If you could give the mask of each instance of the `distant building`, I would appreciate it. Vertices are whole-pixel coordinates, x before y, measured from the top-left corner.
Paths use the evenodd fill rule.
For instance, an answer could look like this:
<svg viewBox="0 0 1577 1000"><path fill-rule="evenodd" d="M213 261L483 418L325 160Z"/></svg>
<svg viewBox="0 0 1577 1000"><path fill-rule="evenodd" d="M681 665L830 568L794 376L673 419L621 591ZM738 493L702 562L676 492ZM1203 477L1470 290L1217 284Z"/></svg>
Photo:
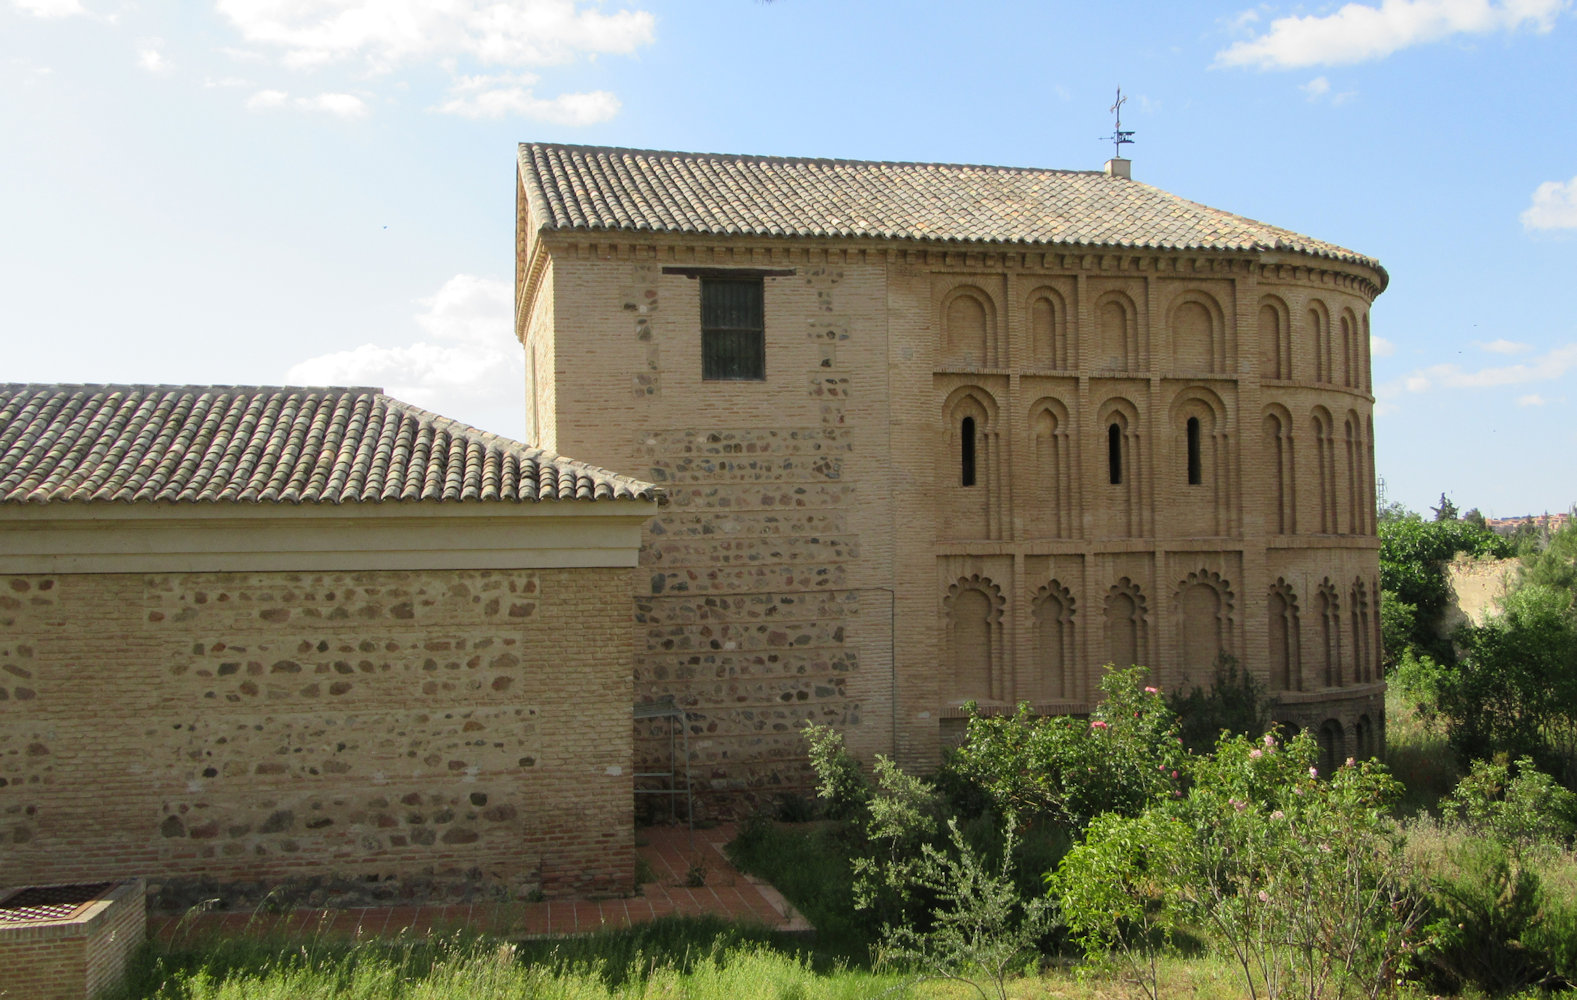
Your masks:
<svg viewBox="0 0 1577 1000"><path fill-rule="evenodd" d="M1129 178L1125 159L1098 172L698 154L527 143L518 150L517 333L526 350L530 439L657 482L673 502L645 527L635 597L637 698L673 697L688 710L697 774L716 792L803 786L803 724L833 723L856 751L928 767L959 730L968 700L998 712L1025 700L1043 712L1085 712L1094 704L1103 663L1146 663L1165 689L1209 684L1219 657L1234 656L1275 694L1278 719L1316 733L1329 763L1384 747L1368 308L1388 280L1378 262L1347 249L1187 201Z"/></svg>
<svg viewBox="0 0 1577 1000"><path fill-rule="evenodd" d="M1525 527L1529 527L1545 536L1563 529L1570 521L1572 515L1568 512L1497 518L1485 518L1485 526L1500 534L1507 535L1514 534Z"/></svg>

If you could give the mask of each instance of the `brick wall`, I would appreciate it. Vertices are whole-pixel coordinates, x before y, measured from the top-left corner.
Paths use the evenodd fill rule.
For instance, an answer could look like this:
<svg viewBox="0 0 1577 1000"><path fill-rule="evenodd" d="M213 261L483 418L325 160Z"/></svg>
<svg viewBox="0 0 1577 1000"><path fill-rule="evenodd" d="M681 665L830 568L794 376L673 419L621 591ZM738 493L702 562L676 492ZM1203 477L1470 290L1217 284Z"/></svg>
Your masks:
<svg viewBox="0 0 1577 1000"><path fill-rule="evenodd" d="M116 886L75 918L0 926L0 997L33 1000L89 1000L121 984L131 956L146 937L146 908L143 882L136 880Z"/></svg>
<svg viewBox="0 0 1577 1000"><path fill-rule="evenodd" d="M239 900L283 883L313 902L388 898L413 893L627 891L633 880L631 811L630 569L498 571L23 575L0 580L0 885L146 876L170 906L218 890Z"/></svg>
<svg viewBox="0 0 1577 1000"><path fill-rule="evenodd" d="M806 785L799 731L807 721L838 725L858 754L889 753L912 767L932 766L965 697L1005 709L1022 698L1047 711L1088 711L1105 662L1133 658L1169 689L1209 681L1218 654L1232 654L1282 699L1281 720L1320 731L1336 752L1378 751L1382 714L1367 307L1379 289L1363 267L1204 252L1081 254L943 250L875 241L764 240L652 235L634 243L549 234L556 448L661 484L673 501L646 529L636 585L636 685L641 697L671 694L689 709L699 774L713 790L761 794ZM765 269L766 379L760 382L703 382L697 268ZM962 482L964 427L973 428L974 483Z"/></svg>

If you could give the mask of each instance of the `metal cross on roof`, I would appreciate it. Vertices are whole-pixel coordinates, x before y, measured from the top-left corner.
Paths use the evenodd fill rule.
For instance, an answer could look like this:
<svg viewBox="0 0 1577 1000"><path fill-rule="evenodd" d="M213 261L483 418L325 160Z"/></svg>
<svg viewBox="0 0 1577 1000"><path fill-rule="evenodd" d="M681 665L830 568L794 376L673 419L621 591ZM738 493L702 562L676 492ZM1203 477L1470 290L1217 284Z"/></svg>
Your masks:
<svg viewBox="0 0 1577 1000"><path fill-rule="evenodd" d="M1121 158L1121 144L1133 144L1134 140L1129 138L1135 133L1131 130L1125 132L1121 127L1121 107L1128 99L1122 96L1120 86L1117 88L1115 104L1109 109L1115 116L1115 125L1113 134L1108 138L1114 142L1114 158Z"/></svg>

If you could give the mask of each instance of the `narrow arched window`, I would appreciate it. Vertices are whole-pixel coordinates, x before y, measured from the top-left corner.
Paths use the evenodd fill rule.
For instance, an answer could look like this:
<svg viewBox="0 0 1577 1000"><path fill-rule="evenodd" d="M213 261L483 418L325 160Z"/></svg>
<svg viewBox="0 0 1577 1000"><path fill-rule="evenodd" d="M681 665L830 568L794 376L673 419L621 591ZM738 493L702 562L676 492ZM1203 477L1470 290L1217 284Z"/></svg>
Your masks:
<svg viewBox="0 0 1577 1000"><path fill-rule="evenodd" d="M1200 441L1200 423L1197 417L1189 417L1186 424L1187 466L1187 481L1189 485L1200 485L1202 481L1201 450Z"/></svg>
<svg viewBox="0 0 1577 1000"><path fill-rule="evenodd" d="M961 422L961 485L965 487L975 486L976 482L976 443L975 439L976 425L973 417L965 417Z"/></svg>
<svg viewBox="0 0 1577 1000"><path fill-rule="evenodd" d="M1109 426L1108 433L1108 446L1109 480L1111 484L1122 484L1122 431L1118 424L1114 423Z"/></svg>

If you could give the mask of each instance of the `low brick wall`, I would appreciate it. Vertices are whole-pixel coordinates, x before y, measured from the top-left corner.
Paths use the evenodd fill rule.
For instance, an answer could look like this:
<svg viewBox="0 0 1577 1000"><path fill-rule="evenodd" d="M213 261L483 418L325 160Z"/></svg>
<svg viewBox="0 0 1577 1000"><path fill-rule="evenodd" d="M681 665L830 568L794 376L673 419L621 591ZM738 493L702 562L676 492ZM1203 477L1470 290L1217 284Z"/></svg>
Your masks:
<svg viewBox="0 0 1577 1000"><path fill-rule="evenodd" d="M0 575L0 874L0 885L106 881L134 875L147 878L156 908L177 909L216 895L228 905L251 905L271 891L278 902L351 905L396 900L627 893L633 884L630 570L622 568L511 570Z"/></svg>
<svg viewBox="0 0 1577 1000"><path fill-rule="evenodd" d="M68 904L20 909L20 903L44 894L24 890L0 889L0 997L33 1000L88 1000L122 983L130 957L146 936L145 884L139 879L103 887L32 887L66 890L46 895L72 900L89 897L74 909Z"/></svg>

